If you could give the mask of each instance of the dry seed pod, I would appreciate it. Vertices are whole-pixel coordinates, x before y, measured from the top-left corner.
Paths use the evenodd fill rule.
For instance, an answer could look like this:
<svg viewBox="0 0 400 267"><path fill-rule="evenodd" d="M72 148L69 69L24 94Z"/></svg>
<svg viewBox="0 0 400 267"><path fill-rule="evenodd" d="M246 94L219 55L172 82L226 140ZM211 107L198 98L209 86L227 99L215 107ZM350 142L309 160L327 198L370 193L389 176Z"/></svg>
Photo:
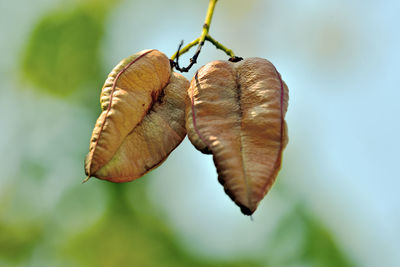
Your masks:
<svg viewBox="0 0 400 267"><path fill-rule="evenodd" d="M281 165L281 154L287 143L287 129L284 119L288 103L288 88L275 68L268 60L259 58L251 58L235 63L224 61L214 61L202 67L196 74L191 82L188 94L191 102L186 109L186 126L189 138L195 147L204 153L212 153L218 174L218 179L224 187L225 191L240 208L243 214L250 215L255 211L259 203L273 184Z"/></svg>
<svg viewBox="0 0 400 267"><path fill-rule="evenodd" d="M163 162L174 148L183 140L186 134L184 110L186 103L186 93L189 83L182 75L172 72L169 60L164 54L156 50L145 50L123 60L115 67L109 75L103 87L100 99L102 112L97 121L91 137L89 152L85 160L85 171L88 177L92 176L114 182L127 182L140 177Z"/></svg>

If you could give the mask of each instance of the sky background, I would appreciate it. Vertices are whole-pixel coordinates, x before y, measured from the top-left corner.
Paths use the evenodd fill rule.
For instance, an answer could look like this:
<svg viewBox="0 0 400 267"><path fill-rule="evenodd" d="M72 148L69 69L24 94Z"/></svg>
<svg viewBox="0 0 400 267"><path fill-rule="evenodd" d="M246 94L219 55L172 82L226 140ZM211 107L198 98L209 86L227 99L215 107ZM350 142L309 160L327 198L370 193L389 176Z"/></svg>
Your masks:
<svg viewBox="0 0 400 267"><path fill-rule="evenodd" d="M217 4L210 31L212 36L242 57L261 57L269 59L276 67L289 87L289 105L287 115L289 143L283 155L282 168L276 183L254 215L254 221L243 215L221 188L211 157L198 152L187 139L173 152L164 164L140 180L122 185L129 201L139 203L137 190L145 190L152 211L167 224L178 241L191 255L219 261L263 260L273 249L273 238L283 220L297 209L304 210L330 233L342 253L356 266L400 266L400 203L398 166L400 143L397 137L400 130L399 116L400 78L398 71L400 36L398 28L400 3L396 1L304 1L220 0ZM182 39L187 43L200 34L208 2L175 0L167 1L101 1L20 0L0 2L2 13L0 20L0 79L2 83L0 91L0 163L0 235L23 241L38 228L40 233L21 255L19 247L11 248L6 238L0 238L0 250L6 248L16 257L0 254L0 266L45 266L52 263L62 267L75 262L76 256L62 257L56 252L48 255L45 251L50 247L64 247L63 240L90 230L103 217L112 198L108 183L94 179L84 185L79 184L84 177L83 158L88 149L92 128L100 110L98 100L102 84L108 73L121 59L144 49L156 48L171 57ZM190 80L196 69L210 61L228 57L210 44L206 44L194 68L184 76ZM301 226L295 226L275 255L285 255L303 234ZM61 33L57 35L34 35L42 20L45 33L52 31ZM280 266L315 266L305 262L284 263ZM181 58L182 62L188 62L191 52ZM74 14L82 9L82 21ZM147 214L138 204L139 214ZM28 225L27 233L19 231ZM62 240L56 240L53 235L60 235Z"/></svg>

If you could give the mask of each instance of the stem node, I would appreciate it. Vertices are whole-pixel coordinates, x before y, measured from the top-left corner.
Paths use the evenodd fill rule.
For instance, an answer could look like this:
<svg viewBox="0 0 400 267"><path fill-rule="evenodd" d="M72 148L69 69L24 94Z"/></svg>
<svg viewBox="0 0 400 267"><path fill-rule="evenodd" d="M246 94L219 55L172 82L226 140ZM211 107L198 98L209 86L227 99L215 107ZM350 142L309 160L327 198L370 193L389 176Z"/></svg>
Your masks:
<svg viewBox="0 0 400 267"><path fill-rule="evenodd" d="M225 52L230 58L229 60L233 62L239 62L242 58L235 56L234 52L223 45L217 41L209 35L209 30L211 23L212 18L217 0L210 0L206 16L205 21L201 35L199 37L188 44L182 49L183 43L183 39L181 42L176 53L171 57L171 68L175 67L177 71L184 72L188 72L193 65L197 63L197 59L205 42L208 41L212 43L216 48L221 50ZM194 45L197 45L197 49L195 53L191 59L190 57L190 64L186 67L180 67L179 62L179 56L189 51Z"/></svg>

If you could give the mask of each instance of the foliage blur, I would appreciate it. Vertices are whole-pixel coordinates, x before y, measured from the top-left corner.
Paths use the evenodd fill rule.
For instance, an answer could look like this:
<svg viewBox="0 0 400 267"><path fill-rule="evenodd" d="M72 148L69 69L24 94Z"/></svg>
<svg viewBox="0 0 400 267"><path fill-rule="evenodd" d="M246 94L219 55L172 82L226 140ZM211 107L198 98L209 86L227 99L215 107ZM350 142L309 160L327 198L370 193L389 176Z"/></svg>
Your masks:
<svg viewBox="0 0 400 267"><path fill-rule="evenodd" d="M301 134L307 134L297 121L309 124L309 118L289 117L290 144L283 161L283 170L275 186L255 215L254 222L243 216L223 192L216 180L216 173L209 157L200 154L187 143L175 151L162 167L137 181L125 184L114 184L94 179L83 185L83 159L87 151L91 129L100 110L98 99L102 84L108 72L121 58L147 48L157 48L171 55L181 38L195 38L200 28L208 1L173 1L169 4L155 1L145 4L138 1L57 1L51 5L44 0L35 7L27 0L30 7L20 11L18 3L9 4L9 8L28 15L19 29L21 44L10 47L11 55L8 60L19 62L7 70L7 57L1 65L1 77L7 90L1 90L2 123L1 140L3 172L0 181L0 266L279 266L374 266L366 254L354 255L348 239L325 218L345 218L338 208L329 208L333 201L322 202L327 213L321 214L309 201L320 203L322 195L309 186L305 198L298 180L313 173L312 169L303 170L298 162L303 156L318 161L318 155L310 155L307 141L302 141ZM244 7L242 2L220 0L210 32L242 56L268 56L259 43L266 43L284 78L288 77L289 88L297 92L289 103L289 115L296 104L308 107L301 94L302 70L290 80L290 76L306 66L293 65L283 53L292 49L280 33L274 32L275 26L288 34L297 48L312 44L316 55L303 55L318 67L328 62L327 69L334 70L337 57L347 57L346 46L353 44L347 40L347 25L345 21L326 21L315 12L312 22L322 20L323 27L298 40L295 31L290 25L304 18L305 14L294 17L286 24L279 20L274 21L274 11L284 8L271 1L250 1ZM203 48L201 64L225 56L210 46ZM273 25L268 28L275 40L269 39L267 32L256 26L258 21ZM179 29L181 18L170 15L179 12L188 25ZM254 42L244 40L235 33L249 34L245 38ZM329 182L319 179L317 183L326 184L330 193ZM322 71L318 79L329 79ZM351 68L352 62L339 68ZM325 9L314 3L315 10ZM334 90L327 94L337 98ZM283 1L281 5L289 5L291 1ZM260 8L269 16L263 17ZM319 42L317 38L323 38L326 43ZM260 51L258 55L248 51ZM342 198L339 191L335 197ZM287 11L281 15L289 16Z"/></svg>

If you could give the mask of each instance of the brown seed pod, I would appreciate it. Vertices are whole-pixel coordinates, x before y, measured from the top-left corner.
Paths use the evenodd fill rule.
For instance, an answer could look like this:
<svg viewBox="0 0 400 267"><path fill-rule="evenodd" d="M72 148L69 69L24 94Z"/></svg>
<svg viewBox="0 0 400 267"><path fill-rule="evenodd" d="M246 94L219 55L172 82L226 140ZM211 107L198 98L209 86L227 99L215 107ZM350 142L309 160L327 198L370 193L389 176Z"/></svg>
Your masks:
<svg viewBox="0 0 400 267"><path fill-rule="evenodd" d="M240 208L243 214L250 215L255 211L259 203L273 184L281 165L281 154L287 143L287 129L284 119L288 103L288 88L275 68L268 60L259 58L250 58L236 63L225 61L214 61L202 67L195 75L188 90L188 94L191 102L186 109L186 125L189 139L196 148L204 153L212 153L215 164L217 168L219 182L224 186L225 191Z"/></svg>
<svg viewBox="0 0 400 267"><path fill-rule="evenodd" d="M144 50L121 61L110 73L103 87L100 99L102 112L97 121L91 137L89 152L85 160L85 171L88 177L92 176L114 182L127 182L140 177L163 162L174 148L183 140L186 134L184 110L187 100L186 91L190 83L181 75L171 71L169 59L162 53L156 50Z"/></svg>

